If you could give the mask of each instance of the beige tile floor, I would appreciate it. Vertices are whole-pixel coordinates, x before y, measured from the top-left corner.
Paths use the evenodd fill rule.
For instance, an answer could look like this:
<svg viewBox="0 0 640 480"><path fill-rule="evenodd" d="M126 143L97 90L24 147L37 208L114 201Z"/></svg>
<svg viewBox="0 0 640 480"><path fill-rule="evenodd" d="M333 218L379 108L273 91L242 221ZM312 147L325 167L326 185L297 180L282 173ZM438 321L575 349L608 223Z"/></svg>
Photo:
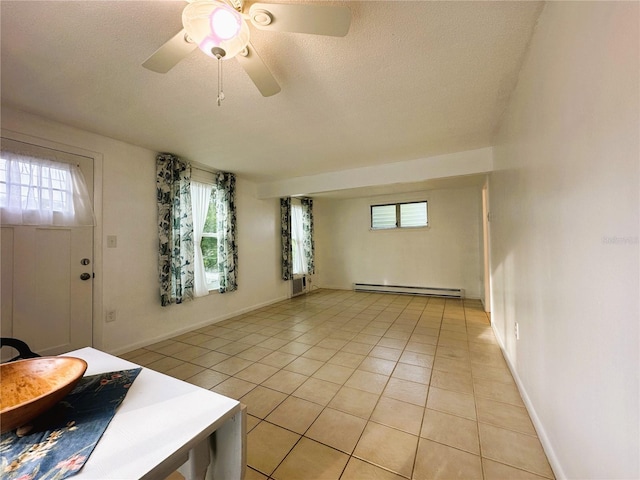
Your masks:
<svg viewBox="0 0 640 480"><path fill-rule="evenodd" d="M416 479L553 479L553 473L487 319L478 301L323 290L318 291L229 319L123 355L126 359L241 401L248 409L248 458L247 479L304 480Z"/></svg>

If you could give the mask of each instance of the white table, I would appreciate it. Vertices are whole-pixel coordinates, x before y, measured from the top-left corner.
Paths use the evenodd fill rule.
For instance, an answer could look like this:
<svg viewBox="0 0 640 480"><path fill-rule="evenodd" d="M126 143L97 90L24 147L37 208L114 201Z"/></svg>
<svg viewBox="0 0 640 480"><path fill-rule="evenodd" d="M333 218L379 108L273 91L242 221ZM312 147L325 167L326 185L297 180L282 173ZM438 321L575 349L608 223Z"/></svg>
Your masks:
<svg viewBox="0 0 640 480"><path fill-rule="evenodd" d="M80 480L91 479L125 480L132 479L163 479L177 469L188 479L212 478L226 480L243 480L246 467L246 409L237 401L143 367L99 442L81 471L72 478ZM135 364L92 348L84 348L63 354L84 359L88 364L86 375L140 367Z"/></svg>

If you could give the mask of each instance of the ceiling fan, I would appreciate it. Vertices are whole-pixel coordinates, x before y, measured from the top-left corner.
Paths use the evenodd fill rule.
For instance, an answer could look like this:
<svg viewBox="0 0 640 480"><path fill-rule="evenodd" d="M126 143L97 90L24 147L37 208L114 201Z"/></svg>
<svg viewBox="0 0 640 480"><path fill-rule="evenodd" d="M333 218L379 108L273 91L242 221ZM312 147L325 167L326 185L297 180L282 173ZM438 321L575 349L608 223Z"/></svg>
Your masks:
<svg viewBox="0 0 640 480"><path fill-rule="evenodd" d="M274 31L292 32L342 37L346 35L350 27L351 11L345 6L330 6L303 4L279 4L255 3L245 12L244 0L186 0L189 2L182 14L183 29L175 35L148 58L142 65L149 70L160 73L166 73L185 57L198 47L206 54L218 60L236 58L263 96L268 97L281 91L280 86L249 40L250 38L249 22L258 29Z"/></svg>

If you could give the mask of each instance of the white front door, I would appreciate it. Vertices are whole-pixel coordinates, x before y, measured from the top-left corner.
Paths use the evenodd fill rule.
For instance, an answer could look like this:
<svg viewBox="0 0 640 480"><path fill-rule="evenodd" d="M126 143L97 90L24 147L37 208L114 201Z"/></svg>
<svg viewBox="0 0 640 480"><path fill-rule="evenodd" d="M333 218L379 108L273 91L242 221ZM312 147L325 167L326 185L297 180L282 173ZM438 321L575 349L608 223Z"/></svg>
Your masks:
<svg viewBox="0 0 640 480"><path fill-rule="evenodd" d="M92 345L93 265L93 227L59 227L2 225L0 245L1 257L1 336L18 338L28 343L32 350L42 355L54 355ZM75 162L81 167L92 197L93 159L69 154L58 153L55 160Z"/></svg>

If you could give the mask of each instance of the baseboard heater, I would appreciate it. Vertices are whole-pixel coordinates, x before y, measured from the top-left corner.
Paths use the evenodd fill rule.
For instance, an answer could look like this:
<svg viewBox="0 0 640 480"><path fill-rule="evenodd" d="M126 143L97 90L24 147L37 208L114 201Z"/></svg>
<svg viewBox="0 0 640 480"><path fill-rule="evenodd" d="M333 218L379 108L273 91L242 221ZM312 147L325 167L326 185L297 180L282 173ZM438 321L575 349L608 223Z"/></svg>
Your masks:
<svg viewBox="0 0 640 480"><path fill-rule="evenodd" d="M413 286L384 285L378 284L355 283L354 286L354 290L358 292L383 293L388 293L409 295L432 296L450 298L464 298L464 289L450 288L425 287Z"/></svg>

